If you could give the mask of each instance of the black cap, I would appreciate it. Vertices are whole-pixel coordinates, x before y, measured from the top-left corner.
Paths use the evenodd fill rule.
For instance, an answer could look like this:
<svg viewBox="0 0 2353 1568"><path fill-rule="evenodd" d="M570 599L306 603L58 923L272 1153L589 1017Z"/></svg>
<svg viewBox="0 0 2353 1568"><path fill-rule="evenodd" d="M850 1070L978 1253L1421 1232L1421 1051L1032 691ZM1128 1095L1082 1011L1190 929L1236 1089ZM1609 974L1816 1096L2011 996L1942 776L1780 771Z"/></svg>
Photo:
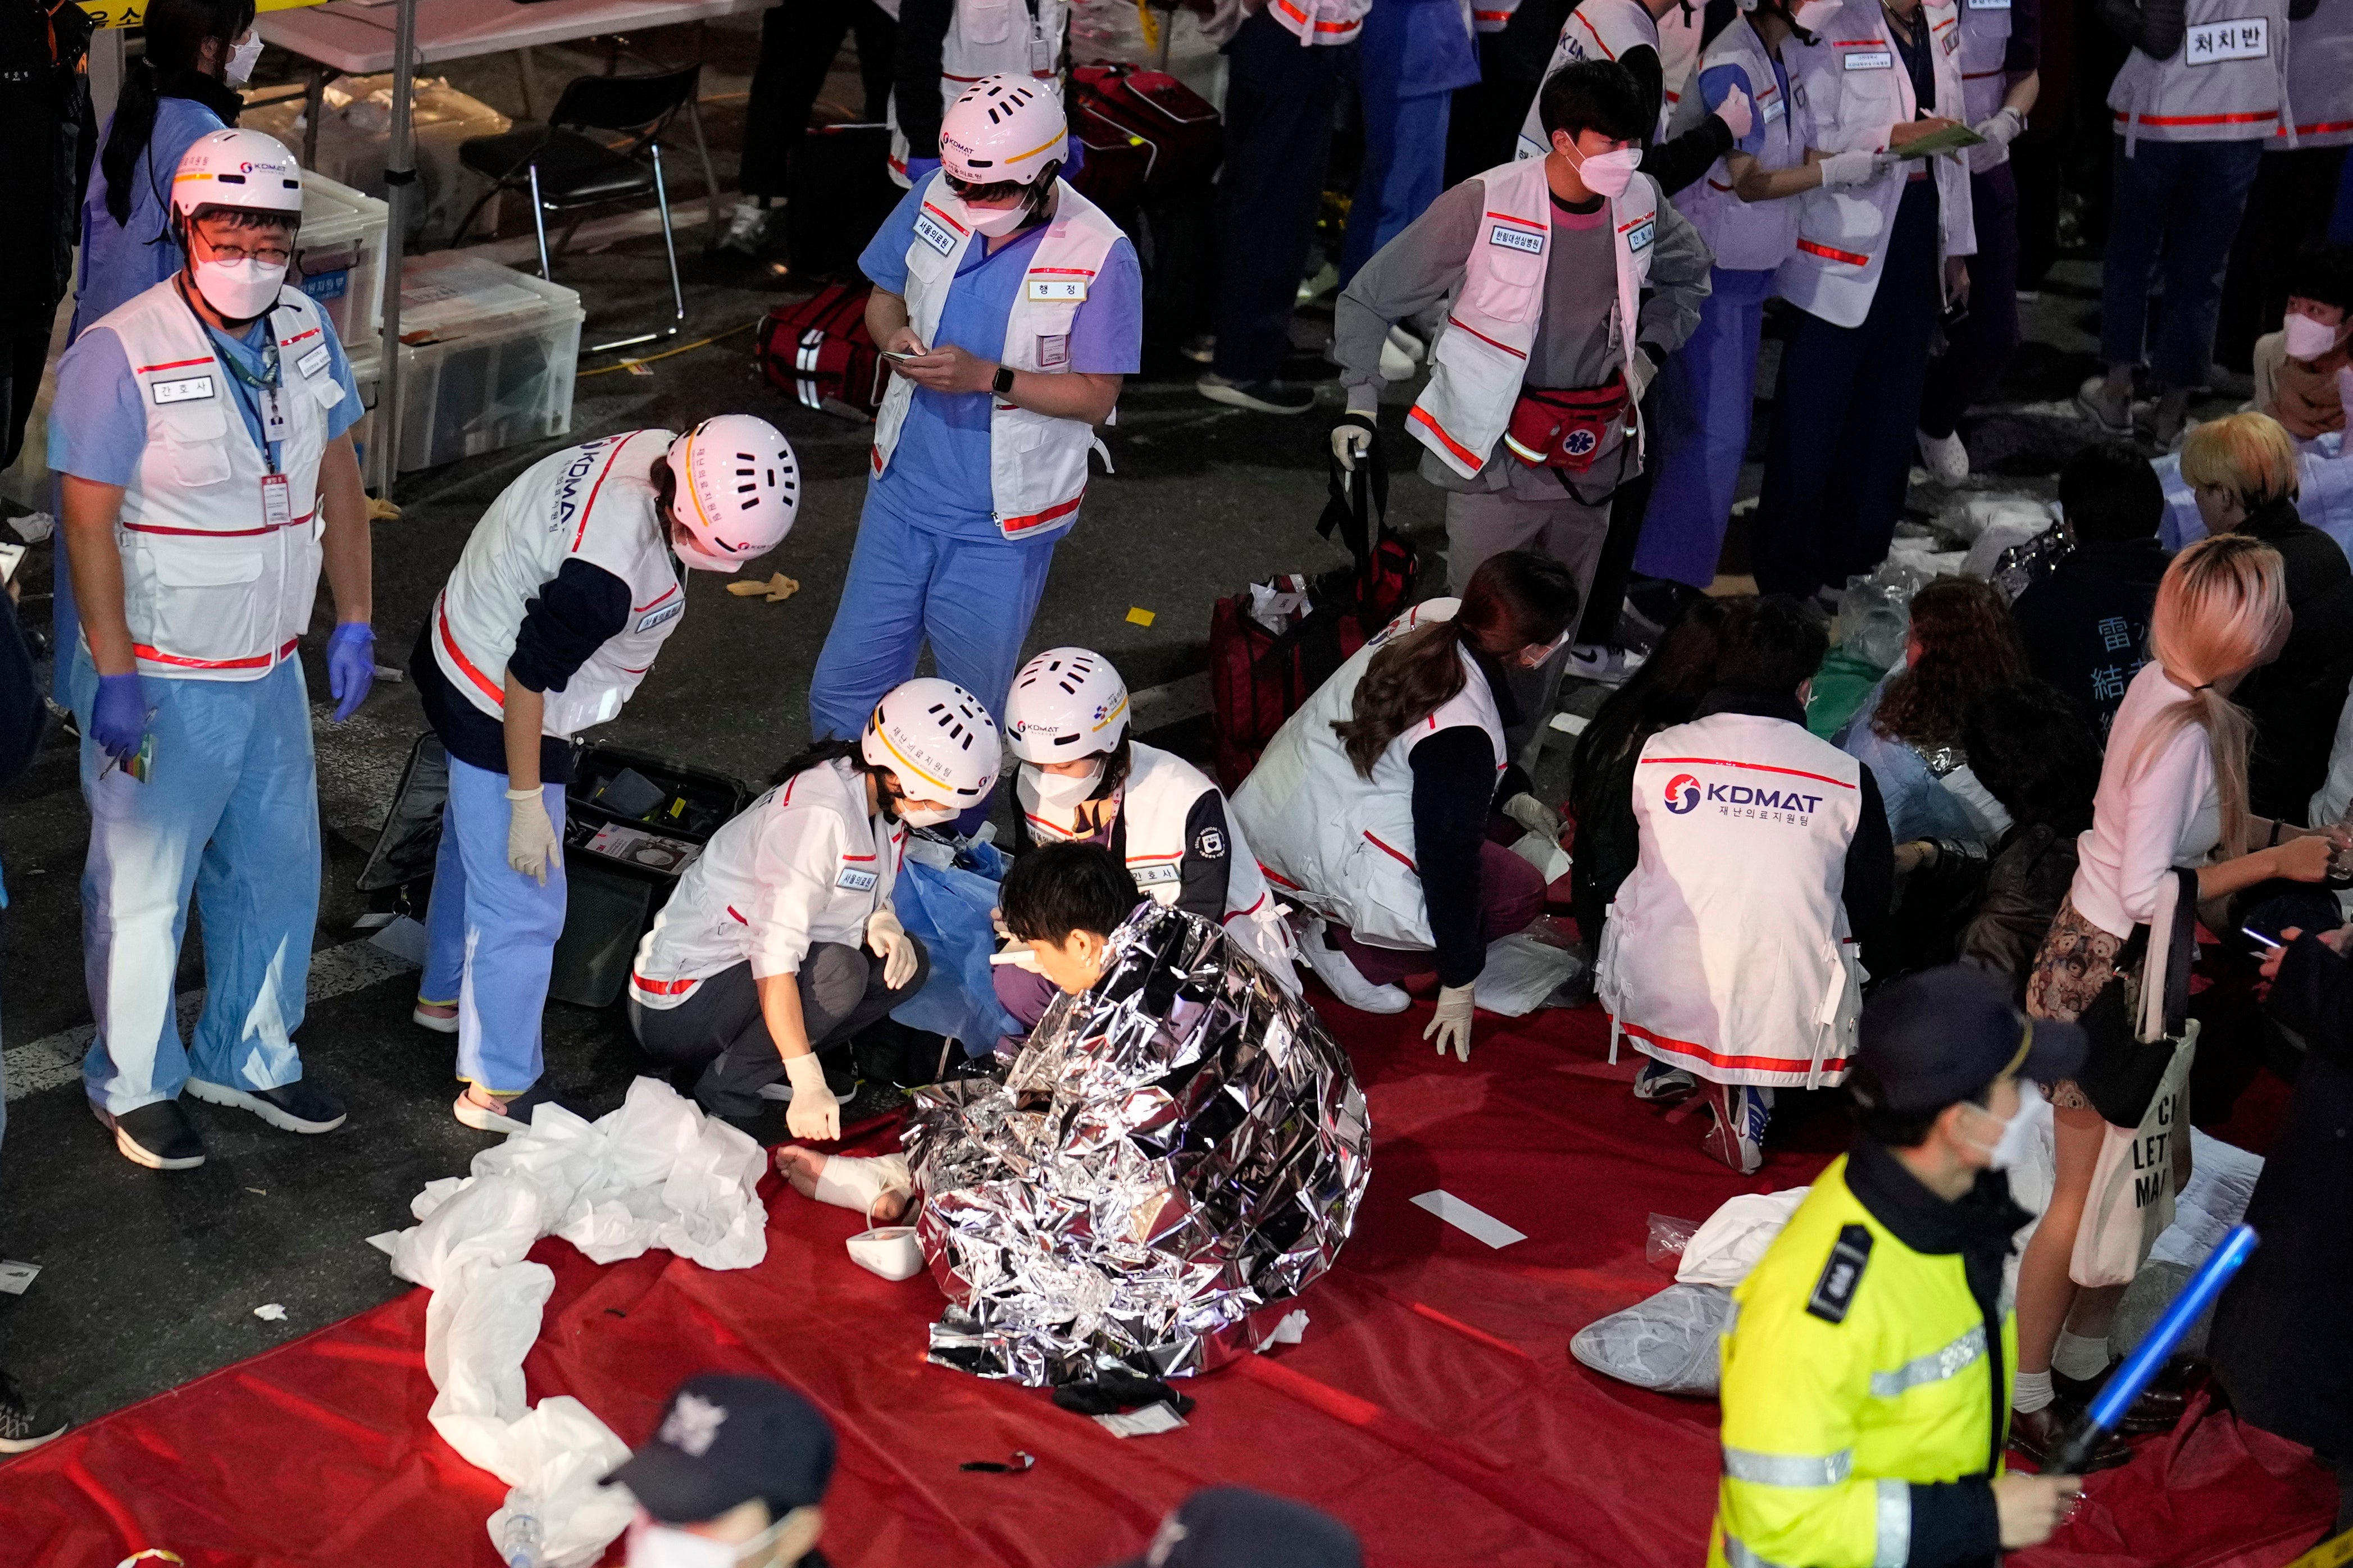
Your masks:
<svg viewBox="0 0 2353 1568"><path fill-rule="evenodd" d="M1224 1486L1197 1491L1165 1521L1149 1551L1119 1568L1362 1568L1363 1555L1354 1532L1336 1520L1305 1504L1249 1489Z"/></svg>
<svg viewBox="0 0 2353 1568"><path fill-rule="evenodd" d="M2044 1085L2077 1076L2084 1061L2087 1037L2077 1024L2028 1016L2014 1004L2007 979L1972 965L1954 964L1916 973L1881 989L1860 1016L1859 1047L1846 1083L1858 1105L1901 1113L1931 1112L1978 1097L2003 1075L2027 1078Z"/></svg>
<svg viewBox="0 0 2353 1568"><path fill-rule="evenodd" d="M712 1373L691 1378L673 1394L651 1440L607 1477L604 1484L623 1483L655 1519L671 1524L708 1521L755 1498L766 1501L773 1518L822 1500L835 1460L835 1436L817 1407L788 1388L768 1379Z"/></svg>

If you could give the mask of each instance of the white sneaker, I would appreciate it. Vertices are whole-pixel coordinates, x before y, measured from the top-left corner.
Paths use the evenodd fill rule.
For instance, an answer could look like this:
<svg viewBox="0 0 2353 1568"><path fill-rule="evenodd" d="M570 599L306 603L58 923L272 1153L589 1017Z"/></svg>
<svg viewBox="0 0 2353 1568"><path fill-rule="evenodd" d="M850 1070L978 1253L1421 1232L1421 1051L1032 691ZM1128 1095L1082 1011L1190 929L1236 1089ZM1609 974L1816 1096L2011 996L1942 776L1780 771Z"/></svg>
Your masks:
<svg viewBox="0 0 2353 1568"><path fill-rule="evenodd" d="M1399 325L1391 324L1387 334L1388 343L1415 363L1419 363L1427 356L1428 347L1420 339Z"/></svg>
<svg viewBox="0 0 2353 1568"><path fill-rule="evenodd" d="M1396 343L1394 334L1383 341L1380 350L1378 374L1384 381L1394 383L1409 379L1415 373L1417 361Z"/></svg>
<svg viewBox="0 0 2353 1568"><path fill-rule="evenodd" d="M1924 431L1916 432L1918 444L1927 473L1937 482L1948 487L1959 485L1969 477L1970 460L1967 448L1957 432L1941 438L1932 437Z"/></svg>
<svg viewBox="0 0 2353 1568"><path fill-rule="evenodd" d="M743 199L734 204L729 215L726 226L717 242L719 247L746 255L755 255L766 238L771 212L751 199Z"/></svg>
<svg viewBox="0 0 2353 1568"><path fill-rule="evenodd" d="M2120 402L2107 391L2107 377L2095 374L2087 378L2080 386L2075 398L2076 405L2099 430L2112 436L2129 438L2134 433L2133 411L2129 395Z"/></svg>
<svg viewBox="0 0 2353 1568"><path fill-rule="evenodd" d="M1588 681L1614 689L1622 685L1644 663L1644 656L1633 651L1597 645L1576 645L1571 647L1564 671L1565 677Z"/></svg>
<svg viewBox="0 0 2353 1568"><path fill-rule="evenodd" d="M1317 919L1309 921L1300 948L1311 969L1343 1004L1360 1011L1381 1015L1398 1014L1410 1006L1410 999L1399 986L1372 984L1344 953L1329 945L1326 922Z"/></svg>
<svg viewBox="0 0 2353 1568"><path fill-rule="evenodd" d="M459 1020L456 1009L446 1015L427 1011L428 1005L420 999L412 1008L412 1022L431 1031L447 1035L454 1035L459 1032Z"/></svg>

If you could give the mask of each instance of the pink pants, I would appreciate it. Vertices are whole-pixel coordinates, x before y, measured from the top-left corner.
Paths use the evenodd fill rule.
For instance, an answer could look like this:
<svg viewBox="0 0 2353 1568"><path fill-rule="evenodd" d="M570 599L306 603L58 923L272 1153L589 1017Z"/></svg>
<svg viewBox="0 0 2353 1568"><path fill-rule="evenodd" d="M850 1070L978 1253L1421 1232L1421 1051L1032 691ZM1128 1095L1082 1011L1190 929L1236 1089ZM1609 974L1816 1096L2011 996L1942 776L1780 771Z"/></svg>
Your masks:
<svg viewBox="0 0 2353 1568"><path fill-rule="evenodd" d="M1491 942L1526 929L1545 913L1547 887L1539 869L1504 847L1491 840L1481 844L1481 901L1483 942ZM1405 950L1365 944L1336 924L1327 928L1334 945L1344 952L1366 980L1376 985L1395 984L1409 976L1431 973L1436 966L1433 950Z"/></svg>

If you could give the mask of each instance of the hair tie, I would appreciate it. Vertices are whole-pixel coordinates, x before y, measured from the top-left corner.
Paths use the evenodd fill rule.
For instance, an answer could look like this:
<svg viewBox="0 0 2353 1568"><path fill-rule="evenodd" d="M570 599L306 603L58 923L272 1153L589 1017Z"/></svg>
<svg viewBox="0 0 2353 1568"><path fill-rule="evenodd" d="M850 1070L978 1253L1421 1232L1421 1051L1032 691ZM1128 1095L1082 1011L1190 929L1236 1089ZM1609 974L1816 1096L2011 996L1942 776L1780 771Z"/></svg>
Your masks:
<svg viewBox="0 0 2353 1568"><path fill-rule="evenodd" d="M2193 692L2209 690L2212 689L2213 682L2207 682L2196 686L2192 688Z"/></svg>

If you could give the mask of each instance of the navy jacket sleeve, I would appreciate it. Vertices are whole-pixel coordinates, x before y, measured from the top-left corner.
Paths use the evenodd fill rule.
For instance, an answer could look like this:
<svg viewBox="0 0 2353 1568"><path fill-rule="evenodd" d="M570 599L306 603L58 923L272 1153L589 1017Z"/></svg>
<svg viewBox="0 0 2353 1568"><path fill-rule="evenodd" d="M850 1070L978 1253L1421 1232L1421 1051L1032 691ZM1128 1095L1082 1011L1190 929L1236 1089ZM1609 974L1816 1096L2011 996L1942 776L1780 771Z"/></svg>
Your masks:
<svg viewBox="0 0 2353 1568"><path fill-rule="evenodd" d="M1915 1483L1910 1486L1911 1521L1907 1568L1979 1568L2000 1559L2000 1519L1988 1477L1974 1474L1948 1483Z"/></svg>
<svg viewBox="0 0 2353 1568"><path fill-rule="evenodd" d="M1842 890L1851 935L1866 949L1873 943L1891 907L1894 889L1893 840L1880 790L1869 766L1859 769L1861 784L1860 819L1847 853Z"/></svg>
<svg viewBox="0 0 2353 1568"><path fill-rule="evenodd" d="M1481 856L1496 782L1494 748L1486 732L1471 726L1452 726L1419 742L1409 754L1413 776L1412 816L1415 832L1415 858L1436 947L1438 973L1443 984L1457 987L1472 984L1483 968L1484 942Z"/></svg>
<svg viewBox="0 0 2353 1568"><path fill-rule="evenodd" d="M1647 146L1640 169L1658 184L1662 196L1671 196L1697 180L1735 145L1735 140L1724 121L1713 113L1702 117L1698 124L1678 137ZM1663 72L1657 52L1646 46L1628 50L1620 59L1635 77L1650 118L1648 124L1656 125L1663 100Z"/></svg>
<svg viewBox="0 0 2353 1568"><path fill-rule="evenodd" d="M602 644L626 630L631 605L628 584L603 569L577 558L565 561L556 577L542 587L539 597L529 601L507 668L520 686L534 691L563 690L574 674Z"/></svg>
<svg viewBox="0 0 2353 1568"><path fill-rule="evenodd" d="M944 110L941 85L944 42L954 14L954 0L902 0L896 30L897 45L894 76L894 110L900 129L907 140L911 158L937 158L939 132Z"/></svg>
<svg viewBox="0 0 2353 1568"><path fill-rule="evenodd" d="M1205 790L1193 803L1187 819L1177 906L1215 923L1222 922L1228 905L1228 891L1232 862L1231 841L1222 793L1214 787Z"/></svg>

